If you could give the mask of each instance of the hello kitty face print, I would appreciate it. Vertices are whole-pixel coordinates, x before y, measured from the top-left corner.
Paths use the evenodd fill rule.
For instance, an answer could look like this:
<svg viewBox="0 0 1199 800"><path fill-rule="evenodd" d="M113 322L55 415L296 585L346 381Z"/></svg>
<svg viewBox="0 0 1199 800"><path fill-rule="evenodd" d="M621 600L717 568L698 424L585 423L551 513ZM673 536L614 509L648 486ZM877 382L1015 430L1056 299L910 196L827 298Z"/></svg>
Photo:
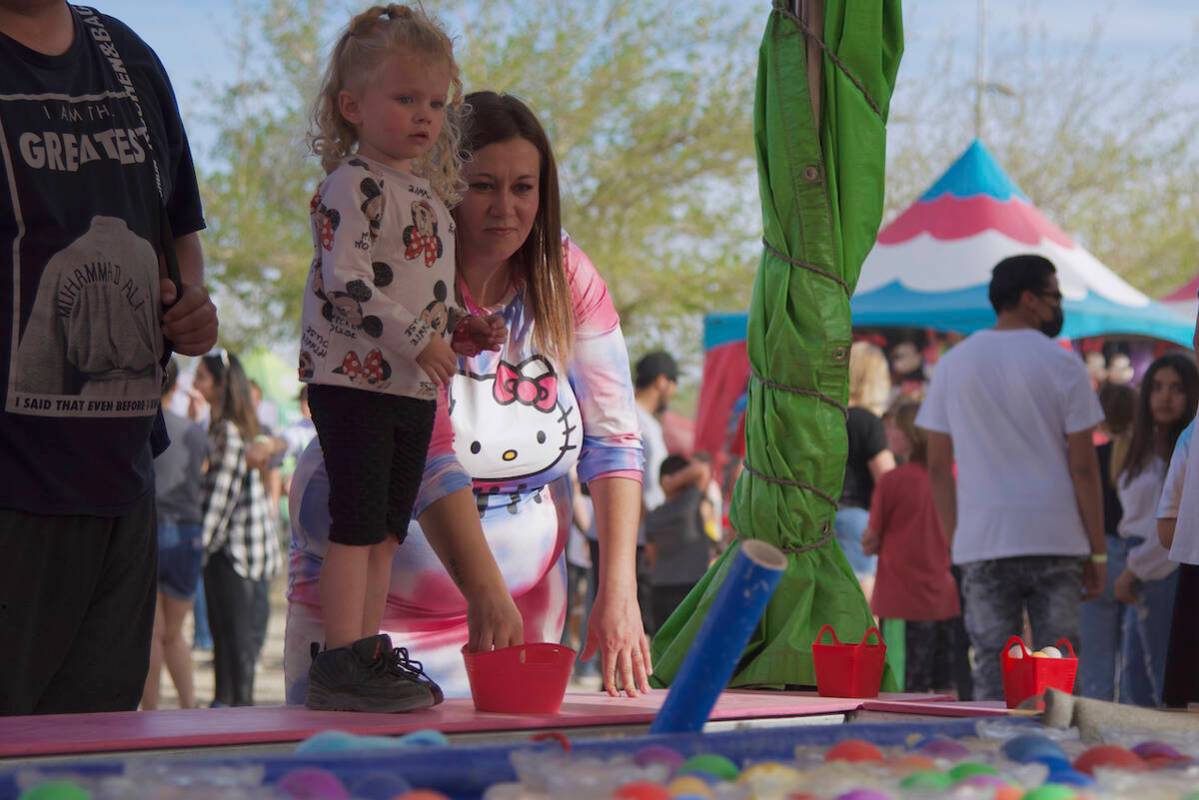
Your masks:
<svg viewBox="0 0 1199 800"><path fill-rule="evenodd" d="M577 406L572 402L568 408L559 397L559 378L550 362L543 356L537 355L515 364L499 359L495 373L484 375L469 373L456 375L452 384L449 412L455 429L454 450L461 465L474 480L516 485L555 468L568 453L578 449L582 436Z"/></svg>

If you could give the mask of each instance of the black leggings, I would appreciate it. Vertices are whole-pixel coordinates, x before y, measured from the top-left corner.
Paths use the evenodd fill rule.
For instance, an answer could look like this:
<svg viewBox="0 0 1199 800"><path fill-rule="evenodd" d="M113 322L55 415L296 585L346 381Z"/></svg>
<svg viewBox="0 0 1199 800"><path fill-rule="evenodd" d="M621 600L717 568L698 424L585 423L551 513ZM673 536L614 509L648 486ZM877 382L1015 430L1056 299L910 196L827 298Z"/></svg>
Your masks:
<svg viewBox="0 0 1199 800"><path fill-rule="evenodd" d="M210 556L204 571L204 585L214 652L215 690L214 705L231 706L253 706L255 666L265 640L269 615L269 581L247 579L238 574L226 552L222 550Z"/></svg>

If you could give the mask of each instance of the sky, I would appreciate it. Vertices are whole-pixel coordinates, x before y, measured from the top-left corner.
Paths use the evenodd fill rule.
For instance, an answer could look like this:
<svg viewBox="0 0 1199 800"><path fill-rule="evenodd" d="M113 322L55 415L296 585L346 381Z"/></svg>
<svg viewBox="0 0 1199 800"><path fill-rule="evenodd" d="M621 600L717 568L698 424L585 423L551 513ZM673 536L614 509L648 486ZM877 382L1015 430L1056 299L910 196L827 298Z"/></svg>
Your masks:
<svg viewBox="0 0 1199 800"><path fill-rule="evenodd" d="M1023 30L1029 27L1055 46L1077 52L1089 43L1094 25L1101 25L1100 58L1115 60L1135 69L1165 57L1173 49L1199 42L1199 5L1192 0L1138 0L1134 3L1111 0L988 0L987 5L987 50L991 59L998 59L1019 42ZM223 84L235 79L234 41L238 6L251 0L95 0L98 7L131 25L158 53L171 75L199 162L213 142L213 131L201 113L205 106L204 82ZM978 26L979 0L907 0L904 4L905 52L899 79L901 89L905 74L931 70L935 52L951 43L955 49L957 65L966 80L973 78ZM762 7L763 22L770 7L769 0L754 0ZM1187 100L1199 103L1199 83ZM1002 77L989 73L991 81ZM751 0L728 0L741 4Z"/></svg>

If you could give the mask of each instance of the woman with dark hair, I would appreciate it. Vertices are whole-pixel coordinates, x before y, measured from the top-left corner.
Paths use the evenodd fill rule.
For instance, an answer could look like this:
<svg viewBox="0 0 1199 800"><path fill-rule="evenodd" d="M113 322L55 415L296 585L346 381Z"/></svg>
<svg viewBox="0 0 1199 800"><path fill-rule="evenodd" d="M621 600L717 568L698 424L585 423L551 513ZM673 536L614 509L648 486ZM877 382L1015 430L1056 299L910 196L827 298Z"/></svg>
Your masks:
<svg viewBox="0 0 1199 800"><path fill-rule="evenodd" d="M1177 580L1177 564L1169 560L1168 551L1161 545L1156 532L1157 509L1169 462L1180 433L1194 419L1199 398L1199 372L1190 356L1172 352L1152 362L1142 381L1131 440L1116 482L1123 515L1118 527L1125 554L1125 566L1113 585L1116 599L1126 604L1119 690L1121 702L1145 706L1159 706L1162 701L1165 667Z"/></svg>
<svg viewBox="0 0 1199 800"><path fill-rule="evenodd" d="M214 649L215 691L213 706L252 706L255 665L265 638L269 615L269 581L279 570L281 558L270 502L259 470L249 468L246 449L260 433L248 380L237 357L223 351L200 358L192 385L211 404L210 455L204 485L203 539L207 555L204 577L205 594Z"/></svg>
<svg viewBox="0 0 1199 800"><path fill-rule="evenodd" d="M465 195L454 211L458 264L456 299L471 314L503 316L509 335L500 351L460 358L446 401L441 404L409 536L395 559L382 629L406 644L448 696L468 692L461 651L496 648L523 640L559 642L565 614L565 574L560 556L568 536L572 508L568 476L573 465L591 491L601 552L600 577L584 654L601 651L604 685L612 695L620 685L631 694L648 689L650 658L636 596L635 559L643 461L627 353L617 315L604 282L585 254L561 230L557 171L548 138L534 114L517 97L479 91L465 98L472 110L463 132ZM303 702L311 641L321 641L321 611L316 582L328 535L327 482L318 445L310 445L298 464L291 491L292 535L285 673L288 702Z"/></svg>

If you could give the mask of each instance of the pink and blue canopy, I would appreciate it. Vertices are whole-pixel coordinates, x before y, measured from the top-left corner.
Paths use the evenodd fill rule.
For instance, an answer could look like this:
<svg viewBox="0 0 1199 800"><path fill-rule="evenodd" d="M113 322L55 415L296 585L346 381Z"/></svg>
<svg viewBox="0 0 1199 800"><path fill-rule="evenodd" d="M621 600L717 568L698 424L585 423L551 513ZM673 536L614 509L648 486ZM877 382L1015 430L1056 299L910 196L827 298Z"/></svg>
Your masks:
<svg viewBox="0 0 1199 800"><path fill-rule="evenodd" d="M1071 338L1117 334L1149 336L1186 345L1191 341L1195 322L1152 300L1120 278L1040 212L1003 171L985 145L977 139L922 196L880 232L876 244L865 261L851 306L855 327L914 327L968 333L994 325L995 316L987 297L991 268L1003 258L1020 253L1039 253L1054 262L1064 298L1065 324L1062 335ZM705 349L744 338L745 314L711 314L705 321Z"/></svg>

